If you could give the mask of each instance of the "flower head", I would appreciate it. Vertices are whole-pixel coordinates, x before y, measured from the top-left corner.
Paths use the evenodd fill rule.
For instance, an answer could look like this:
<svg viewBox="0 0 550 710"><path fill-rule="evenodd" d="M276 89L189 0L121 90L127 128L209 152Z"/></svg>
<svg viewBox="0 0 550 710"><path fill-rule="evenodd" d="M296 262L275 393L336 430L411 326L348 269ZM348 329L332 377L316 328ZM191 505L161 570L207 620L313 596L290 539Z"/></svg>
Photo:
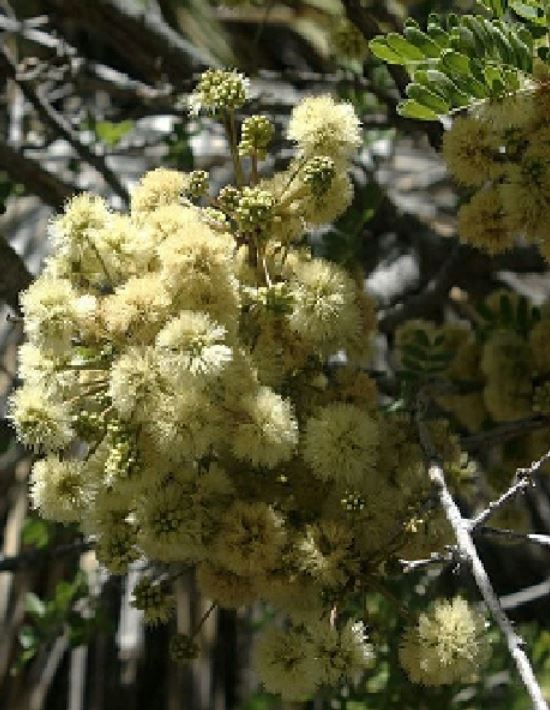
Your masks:
<svg viewBox="0 0 550 710"><path fill-rule="evenodd" d="M214 113L225 110L231 111L242 107L248 98L249 80L243 75L235 70L207 69L201 76L196 88L189 98L190 113L198 114L202 108Z"/></svg>
<svg viewBox="0 0 550 710"><path fill-rule="evenodd" d="M74 432L72 428L70 412L64 403L52 397L51 393L43 384L33 383L21 387L12 394L9 401L9 416L15 426L19 439L26 445L32 447L36 450L56 451L62 449L70 443L74 436Z"/></svg>
<svg viewBox="0 0 550 710"><path fill-rule="evenodd" d="M348 158L361 144L360 123L351 104L344 102L337 102L329 95L306 97L293 109L288 126L287 135L289 139L296 142L300 151L305 155L325 155L336 160Z"/></svg>
<svg viewBox="0 0 550 710"><path fill-rule="evenodd" d="M404 635L399 654L401 663L413 681L431 686L450 684L459 681L467 681L477 672L486 659L488 651L486 636L486 623L484 617L473 609L463 598L456 597L452 600L436 600L426 612L421 614L417 625L409 629Z"/></svg>
<svg viewBox="0 0 550 710"><path fill-rule="evenodd" d="M365 478L371 475L376 464L379 435L378 422L368 414L351 404L335 403L322 408L319 413L308 420L304 437L303 454L305 460L311 467L313 474L323 480L333 480L354 487L361 487Z"/></svg>
<svg viewBox="0 0 550 710"><path fill-rule="evenodd" d="M313 646L307 635L298 630L284 630L270 625L258 642L255 650L254 665L265 688L269 692L279 694L284 700L297 701L303 701L311 698L314 694L319 681L319 675Z"/></svg>
<svg viewBox="0 0 550 710"><path fill-rule="evenodd" d="M261 387L255 394L244 397L242 401L243 416L241 421L236 423L233 441L233 450L238 459L250 461L254 465L272 468L282 462L290 459L298 441L298 428L290 404L268 387Z"/></svg>
<svg viewBox="0 0 550 710"><path fill-rule="evenodd" d="M54 456L50 456L36 462L33 466L30 479L31 499L34 507L40 510L40 514L47 519L63 522L74 522L79 520L85 510L86 497L82 462L74 460L61 460Z"/></svg>

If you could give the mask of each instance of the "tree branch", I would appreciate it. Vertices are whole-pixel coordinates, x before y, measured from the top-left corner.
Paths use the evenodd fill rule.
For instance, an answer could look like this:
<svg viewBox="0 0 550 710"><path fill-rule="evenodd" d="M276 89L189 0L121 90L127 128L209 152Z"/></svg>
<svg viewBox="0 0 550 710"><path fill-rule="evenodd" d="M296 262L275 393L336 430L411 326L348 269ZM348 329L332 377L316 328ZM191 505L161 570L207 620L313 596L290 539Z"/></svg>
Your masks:
<svg viewBox="0 0 550 710"><path fill-rule="evenodd" d="M537 584L528 587L519 591L508 594L500 598L501 605L505 609L514 609L521 605L535 601L550 594L550 577L545 580Z"/></svg>
<svg viewBox="0 0 550 710"><path fill-rule="evenodd" d="M4 71L6 75L18 84L25 97L35 109L45 123L59 136L66 140L80 157L95 168L117 195L119 195L127 205L129 201L129 193L116 174L106 163L103 157L82 142L67 120L42 96L40 92L32 87L29 81L22 80L18 75L16 66L3 49L0 48L0 70Z"/></svg>
<svg viewBox="0 0 550 710"><path fill-rule="evenodd" d="M25 156L22 152L0 142L0 167L8 173L13 181L23 184L29 192L36 195L46 204L56 209L60 209L63 205L77 190L76 186L65 182L55 175L44 168L42 164L35 160Z"/></svg>
<svg viewBox="0 0 550 710"><path fill-rule="evenodd" d="M550 547L550 536L548 535L535 533L524 533L505 528L497 528L486 526L476 527L475 532L486 535L504 538L515 544L528 543L539 545L543 547Z"/></svg>
<svg viewBox="0 0 550 710"><path fill-rule="evenodd" d="M92 28L97 33L134 67L138 68L143 75L158 79L163 73L169 76L172 83L177 86L192 73L217 64L216 60L208 53L195 47L167 24L159 14L148 12L144 4L130 0L59 0L47 0L46 4L63 16L68 17L88 30Z"/></svg>
<svg viewBox="0 0 550 710"><path fill-rule="evenodd" d="M66 57L76 80L80 80L97 86L115 95L141 103L150 104L160 103L159 108L173 106L166 101L173 93L173 87L169 86L159 89L132 77L119 70L96 61L91 61L79 55L77 49L66 41L44 31L36 29L31 20L20 21L0 15L0 30L13 34L37 45L54 51L56 55Z"/></svg>
<svg viewBox="0 0 550 710"><path fill-rule="evenodd" d="M446 517L454 533L460 555L469 565L478 588L487 606L504 637L510 654L535 710L549 710L524 648L525 644L513 627L501 604L478 554L470 532L468 521L464 519L447 485L443 467L437 451L434 446L424 418L428 403L426 391L420 391L417 400L416 419L420 442L428 463L428 475L436 491Z"/></svg>

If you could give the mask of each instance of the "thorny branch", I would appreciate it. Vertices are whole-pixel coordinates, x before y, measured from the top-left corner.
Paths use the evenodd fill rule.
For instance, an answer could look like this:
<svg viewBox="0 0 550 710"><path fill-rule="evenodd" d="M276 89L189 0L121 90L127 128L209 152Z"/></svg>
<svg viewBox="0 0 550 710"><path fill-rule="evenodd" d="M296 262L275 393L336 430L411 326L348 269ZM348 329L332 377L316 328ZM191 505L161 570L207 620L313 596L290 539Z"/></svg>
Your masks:
<svg viewBox="0 0 550 710"><path fill-rule="evenodd" d="M515 472L513 484L497 499L489 503L485 510L467 523L470 531L485 524L490 517L505 504L528 487L534 485L533 477L550 458L550 450L541 457L535 461L529 466L524 468L520 468Z"/></svg>
<svg viewBox="0 0 550 710"><path fill-rule="evenodd" d="M458 551L462 559L468 563L478 588L487 606L504 637L510 654L535 710L549 710L524 648L525 643L514 629L499 600L477 551L471 535L469 521L464 519L448 487L442 463L433 443L424 417L429 403L426 391L421 389L417 398L416 421L420 442L428 464L428 475L436 491L446 517L454 533Z"/></svg>

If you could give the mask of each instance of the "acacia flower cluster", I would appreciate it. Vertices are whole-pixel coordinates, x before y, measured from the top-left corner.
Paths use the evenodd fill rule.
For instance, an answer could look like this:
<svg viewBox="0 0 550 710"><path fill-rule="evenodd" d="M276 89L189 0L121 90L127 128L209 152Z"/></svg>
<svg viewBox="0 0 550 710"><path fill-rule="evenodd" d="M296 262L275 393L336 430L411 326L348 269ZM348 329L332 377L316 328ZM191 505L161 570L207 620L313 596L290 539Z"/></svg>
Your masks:
<svg viewBox="0 0 550 710"><path fill-rule="evenodd" d="M31 499L46 519L80 523L95 540L98 559L112 572L122 575L133 561L146 558L150 572L135 588L134 602L150 624L167 622L174 612L173 580L185 569L194 568L200 591L222 607L234 608L261 599L278 609L277 621L263 635L256 653L258 671L267 689L295 700L311 697L320 687L347 683L371 661L372 651L360 620L354 618L362 594L384 576L387 560L430 551L449 540L440 516L425 504L430 496L423 455L410 413L380 409L376 385L363 370L375 326L374 307L360 280L340 266L314 255L305 237L311 228L337 218L353 199L348 163L360 144L360 126L352 106L324 95L307 97L292 111L287 136L297 147L288 168L267 177L257 171L273 131L268 119L257 115L245 120L240 146L230 118L247 97L247 84L237 73L214 70L203 75L195 93L195 105L215 114L228 127L237 182L212 195L204 172L186 174L160 168L147 173L133 190L130 214L114 213L101 198L86 194L75 196L52 225L53 253L44 271L22 298L26 342L20 349L20 372L25 384L13 394L10 412L21 440L41 455L31 473ZM460 466L460 448L443 421L430 422L449 465ZM172 643L174 656L186 660L197 651L192 638L179 634ZM345 360L336 366L330 357L345 352Z"/></svg>
<svg viewBox="0 0 550 710"><path fill-rule="evenodd" d="M443 156L455 179L471 191L470 199L459 210L459 233L462 240L491 254L497 254L511 248L518 236L537 245L546 260L550 262L550 125L548 121L550 98L546 77L535 89L507 96L498 101L485 102L479 110L454 119L451 129L444 135Z"/></svg>

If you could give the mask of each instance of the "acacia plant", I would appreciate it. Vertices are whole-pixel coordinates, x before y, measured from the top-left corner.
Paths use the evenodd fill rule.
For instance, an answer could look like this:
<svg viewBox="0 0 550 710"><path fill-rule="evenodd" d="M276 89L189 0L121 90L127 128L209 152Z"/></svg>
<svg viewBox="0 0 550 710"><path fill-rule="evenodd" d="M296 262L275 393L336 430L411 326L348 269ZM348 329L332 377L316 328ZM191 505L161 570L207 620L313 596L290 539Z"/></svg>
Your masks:
<svg viewBox="0 0 550 710"><path fill-rule="evenodd" d="M462 318L444 324L408 317L394 330L385 377L370 367L377 325L376 304L365 291L360 263L343 266L319 255L310 236L345 213L353 199L352 162L362 143L362 127L352 105L326 94L306 96L293 109L285 132L294 154L277 170L270 151L275 128L268 114L241 113L251 99L249 81L236 70L210 69L202 74L188 102L193 114L206 113L225 128L234 181L215 189L204 171L180 172L162 166L145 174L132 191L129 214L113 211L101 197L85 193L72 198L51 225L52 253L43 272L21 297L26 339L19 352L22 386L12 395L9 412L21 441L37 453L30 480L32 503L46 519L79 524L93 542L99 562L116 575L141 568L133 602L150 624L167 623L175 610L174 586L181 575L193 569L200 592L224 609L263 603L274 610L255 647L255 668L266 690L290 701L303 701L360 684L377 664L377 645L395 644L400 662L412 682L434 687L469 681L489 659L488 617L500 628L534 708L547 708L523 643L504 612L473 541L547 462L550 403L550 306L537 307L511 291L492 292L483 302L464 305ZM370 41L371 52L394 66L403 65L411 79L400 112L404 117L427 120L449 117L442 155L468 195L458 214L463 241L494 255L525 239L550 258L549 74L545 8L534 3L492 3L483 15L431 17L426 29L408 21L403 34L390 33ZM416 619L394 599L403 634L397 641L364 601L373 590L391 599L390 580L432 563L469 565L483 603L460 596L433 599ZM196 629L179 628L171 643L172 657L185 663L197 657ZM496 498L486 509L469 494L476 467L489 471ZM499 464L478 446L508 425L516 436L514 449L501 447ZM359 26L339 27L334 40L363 53L365 47ZM460 497L473 516L465 518L456 501Z"/></svg>

